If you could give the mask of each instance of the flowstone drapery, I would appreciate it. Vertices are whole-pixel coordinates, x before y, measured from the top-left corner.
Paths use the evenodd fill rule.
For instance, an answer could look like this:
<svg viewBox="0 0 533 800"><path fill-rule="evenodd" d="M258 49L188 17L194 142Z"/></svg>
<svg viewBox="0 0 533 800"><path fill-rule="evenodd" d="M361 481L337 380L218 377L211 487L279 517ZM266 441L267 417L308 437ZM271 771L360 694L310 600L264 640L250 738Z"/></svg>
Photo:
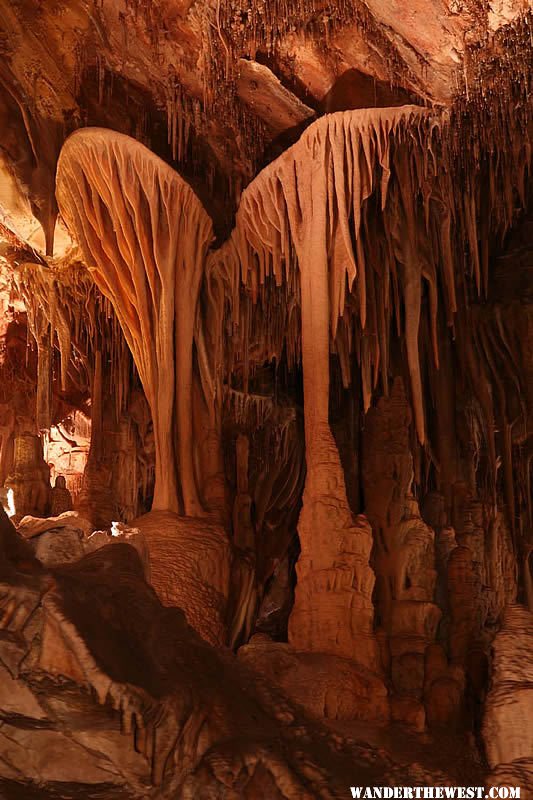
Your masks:
<svg viewBox="0 0 533 800"><path fill-rule="evenodd" d="M153 417L156 454L156 481L153 506L154 510L169 510L195 516L203 513L193 455L193 336L199 291L206 251L212 239L212 224L192 190L172 169L133 139L102 129L86 129L76 133L65 144L58 163L57 190L61 213L76 233L86 261L100 290L111 300L134 358Z"/></svg>
<svg viewBox="0 0 533 800"><path fill-rule="evenodd" d="M299 142L261 173L243 194L232 239L227 246L227 259L237 258L244 283L250 286L253 299L259 297L269 277L285 289L286 298L297 292L301 309L301 351L303 374L307 476L298 528L302 550L298 566L296 600L290 623L290 639L298 647L351 657L374 669L380 668L376 642L372 636L374 576L368 564L372 541L370 528L364 520L355 521L348 504L342 467L328 419L330 340L335 339L350 291L355 295L360 328L374 332L378 316L367 313L369 290L375 305L374 285L366 286L365 247L374 247L365 224L365 205L374 192L378 193L384 218L391 224L402 200L395 185L392 199L387 195L393 154L409 136L431 138L433 123L428 112L418 108L406 108L360 111L328 116L311 126ZM422 266L413 256L418 234L414 219L410 219L408 247L397 254L403 274L399 277L405 298L406 342L419 437L425 439L418 347ZM371 366L375 375L382 358L386 369L388 332L383 321L372 355L368 351L361 364L367 387L366 407L370 401ZM394 232L388 229L390 254L383 267L389 284ZM279 352L291 331L282 328ZM383 298L382 314L388 306L388 293ZM408 180L407 163L401 176Z"/></svg>
<svg viewBox="0 0 533 800"><path fill-rule="evenodd" d="M385 398L389 395L392 341L396 350L396 370L401 356L405 358L410 401L419 445L426 447L431 459L424 380L438 392L439 331L456 333L459 343L458 359L475 398L474 405L487 447L490 480L495 487L497 470L494 440L494 410L489 379L479 371L480 352L474 331L464 324L465 293L487 291L488 274L487 249L479 244L481 234L489 242L501 237L513 222L512 191L522 204L532 152L518 135L520 124L509 129L509 149L498 149L498 132L471 130L465 122L461 140L453 133L461 108L449 114L407 105L401 108L356 110L325 116L307 129L298 142L260 173L242 195L233 235L216 257L221 274L229 275L231 318L234 326L229 358L245 363L245 376L263 357L302 362L307 473L299 530L302 552L298 565L298 584L290 628L293 641L301 646L353 655L353 644L345 646L326 609L331 602L350 618L353 602L361 606L357 615L359 659L376 664L375 646L362 658L372 625L372 573L367 564L372 540L366 522L355 527L347 500L344 473L329 424L330 356L336 354L345 387L353 383L358 371L364 412L379 386ZM440 436L437 467L438 481L457 480L451 454ZM487 195L455 193L454 178L471 187L487 182ZM498 120L503 112L491 105L491 112ZM338 627L347 630L351 624L347 618ZM482 108L487 109L487 100L476 98Z"/></svg>

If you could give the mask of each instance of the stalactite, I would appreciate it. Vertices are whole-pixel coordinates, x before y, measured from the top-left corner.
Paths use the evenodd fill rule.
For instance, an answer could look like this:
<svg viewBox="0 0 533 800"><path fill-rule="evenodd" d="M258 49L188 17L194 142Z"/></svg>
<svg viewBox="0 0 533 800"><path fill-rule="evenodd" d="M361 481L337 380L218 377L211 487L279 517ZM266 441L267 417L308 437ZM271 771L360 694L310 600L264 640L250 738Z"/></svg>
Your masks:
<svg viewBox="0 0 533 800"><path fill-rule="evenodd" d="M228 407L228 412L237 424L251 429L263 426L268 419L272 416L275 408L274 402L272 397L246 393L232 389L228 389L226 395L226 400Z"/></svg>
<svg viewBox="0 0 533 800"><path fill-rule="evenodd" d="M191 127L195 110L195 103L185 95L181 87L172 75L167 88L167 135L168 143L171 148L173 160L180 164L185 161L190 142ZM197 134L200 126L196 126Z"/></svg>
<svg viewBox="0 0 533 800"><path fill-rule="evenodd" d="M37 427L39 431L45 431L50 429L52 414L51 405L52 359L52 347L50 339L50 332L48 330L39 336L37 341L38 361L36 412Z"/></svg>
<svg viewBox="0 0 533 800"><path fill-rule="evenodd" d="M417 107L347 112L326 117L313 124L296 144L259 175L243 195L232 238L215 257L229 275L241 275L243 287L239 290L238 281L229 279L232 314L231 372L247 352L254 355L246 327L248 303L254 304L252 341L268 342L268 347L257 349L257 358L280 356L284 349L298 360L301 256L296 254L303 219L325 220L328 267L330 332L348 383L348 354L357 350L363 384L363 406L368 408L379 372L386 392L391 315L396 319L398 333L405 338L418 440L426 439L419 353L419 335L422 292L427 285L429 300L429 327L435 366L439 364L437 337L438 304L443 302L447 326L455 326L459 291L464 292L464 272L470 273L477 291L486 291L488 277L482 264L485 242L500 240L513 221L514 207L509 187L515 188L519 203L525 201L524 181L531 163L531 150L521 133L528 127L527 84L518 91L511 85L506 91L516 95L520 114L513 122L504 120L505 109L496 108L501 140L496 140L491 128L478 130L472 106L461 101L448 113L428 111ZM313 163L327 175L325 198L313 198L305 187L306 173ZM484 428L492 463L496 463L492 439L493 415L482 381L475 389L485 412ZM469 326L460 325L466 368L474 376L478 368ZM294 303L296 308L294 328L282 314ZM453 191L459 181L471 188L462 195ZM494 101L485 99L484 114L493 113ZM481 102L472 83L472 96L477 108ZM470 250L471 262L465 261L465 246Z"/></svg>
<svg viewBox="0 0 533 800"><path fill-rule="evenodd" d="M27 309L30 332L40 348L43 326L49 330L48 337L51 350L49 361L50 380L53 369L53 351L56 347L60 355L60 381L61 391L66 392L75 374L80 388L89 387L90 381L89 374L93 369L96 350L102 346L104 359L109 359L114 389L115 414L118 419L127 402L131 380L131 365L124 339L113 311L95 285L88 271L78 261L52 262L46 267L39 263L26 262L20 266L14 275L15 290L23 300Z"/></svg>
<svg viewBox="0 0 533 800"><path fill-rule="evenodd" d="M256 0L252 2L237 0L218 0L215 8L207 6L203 12L203 24L207 32L207 44L209 57L206 61L206 93L212 105L230 122L237 122L243 110L235 99L235 73L239 58L245 54L254 59L257 52L266 52L275 57L280 45L291 32L297 32L306 37L328 41L333 34L349 25L355 26L376 48L382 55L392 83L401 80L423 94L423 88L415 75L377 23L368 7L362 2L347 0L341 3L330 0L318 3L314 0L274 0L268 3ZM229 98L218 91L221 81L230 92ZM261 152L264 132L258 142L253 142Z"/></svg>
<svg viewBox="0 0 533 800"><path fill-rule="evenodd" d="M302 251L306 221L323 219L325 230L324 252L329 253L329 321L332 338L336 335L338 322L345 312L345 285L355 293L360 330L368 333L377 339L371 352L364 349L364 378L369 396L382 360L378 342L380 337L387 352L388 332L382 324L379 338L376 297L380 292L379 278L375 275L376 260L366 255L371 246L364 205L374 192L379 192L386 229L394 240L390 225L396 224L398 232L393 248L397 259L402 263L401 284L405 298L406 330L419 437L424 440L424 429L417 343L419 321L417 309L420 287L419 261L414 257L419 239L416 208L403 208L397 186L409 180L408 163L398 161L403 136L412 135L420 149L410 159L416 160L428 145L435 146L438 124L427 111L412 107L402 109L349 112L324 118L310 128L298 143L261 174L243 195L231 244L226 249L229 259L237 257L253 302L261 296L261 305L271 310L272 304L264 293L268 277L284 291L289 306L299 279L295 271L294 245ZM262 333L265 339L272 341L273 350L279 357L285 344L294 353L293 333L286 325L270 326L266 317ZM325 197L313 198L305 188L307 164L316 163L328 178ZM410 251L405 253L402 219L406 221ZM242 299L237 303L233 297L237 326L241 318ZM391 158L398 179L389 186ZM390 265L385 261L385 281L389 284ZM419 182L433 177L423 172ZM375 177L375 168L382 168L381 177ZM273 333L282 334L275 343ZM448 295L454 299L453 285ZM357 247L352 247L352 232ZM402 204L407 202L407 189ZM367 269L368 260L374 265Z"/></svg>

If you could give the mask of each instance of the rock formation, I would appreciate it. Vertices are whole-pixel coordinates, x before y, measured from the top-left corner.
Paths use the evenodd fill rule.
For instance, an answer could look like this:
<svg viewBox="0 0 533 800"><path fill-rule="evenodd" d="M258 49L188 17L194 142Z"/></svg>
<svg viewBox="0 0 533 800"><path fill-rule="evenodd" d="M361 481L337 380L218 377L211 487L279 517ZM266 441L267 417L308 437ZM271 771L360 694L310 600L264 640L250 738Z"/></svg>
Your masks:
<svg viewBox="0 0 533 800"><path fill-rule="evenodd" d="M182 1L94 0L73 3L0 0L0 491L0 568L0 798L342 798L352 786L502 785L533 789L530 727L533 561L532 72L532 8L527 0L392 3L387 0Z"/></svg>
<svg viewBox="0 0 533 800"><path fill-rule="evenodd" d="M112 303L137 367L150 408L154 427L156 471L153 509L185 512L188 516L200 515L202 510L194 468L192 435L193 431L192 395L193 337L197 303L205 255L212 238L211 223L192 191L173 171L132 140L106 131L89 129L78 133L69 140L62 152L58 167L58 194L63 216L77 233L85 259L99 288ZM173 444L175 425L177 443Z"/></svg>
<svg viewBox="0 0 533 800"><path fill-rule="evenodd" d="M71 565L46 570L2 514L0 531L2 548L0 669L3 677L0 695L3 776L19 781L70 782L110 791L122 786L133 798L159 786L158 797L246 796L303 798L342 796L343 782L354 758L369 775L385 769L391 780L402 771L399 765L367 747L361 748L296 715L289 701L239 664L230 653L212 648L188 626L180 609L163 607L144 578L142 564L135 550L126 543L109 545ZM39 753L60 750L63 756L39 763Z"/></svg>
<svg viewBox="0 0 533 800"><path fill-rule="evenodd" d="M505 772L505 779L525 783L529 792L533 788L532 775L532 750L530 718L533 699L533 686L530 655L531 639L533 633L531 612L519 606L510 606L506 609L501 629L495 637L493 645L493 668L483 725L483 734L490 768L497 773L498 781Z"/></svg>

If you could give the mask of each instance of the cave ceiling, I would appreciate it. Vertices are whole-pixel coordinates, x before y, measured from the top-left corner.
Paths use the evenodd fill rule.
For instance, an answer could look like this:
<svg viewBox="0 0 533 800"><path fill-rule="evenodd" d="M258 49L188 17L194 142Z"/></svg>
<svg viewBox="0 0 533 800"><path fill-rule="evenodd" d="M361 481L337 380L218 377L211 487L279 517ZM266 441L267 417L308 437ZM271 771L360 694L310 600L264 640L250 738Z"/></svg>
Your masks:
<svg viewBox="0 0 533 800"><path fill-rule="evenodd" d="M416 104L438 107L449 105L465 84L478 55L499 49L494 36L530 6L527 0L417 0L407 3L391 0L333 2L326 0L276 0L272 2L161 0L149 3L132 0L58 1L0 0L0 109L2 174L0 204L3 224L36 250L44 253L47 236L49 253L57 214L54 192L55 167L62 142L76 128L91 125L108 127L135 137L183 173L193 185L213 219L218 236L226 237L241 192L258 170L290 145L310 122L326 112L362 107ZM53 255L63 254L72 245L64 226L58 224Z"/></svg>

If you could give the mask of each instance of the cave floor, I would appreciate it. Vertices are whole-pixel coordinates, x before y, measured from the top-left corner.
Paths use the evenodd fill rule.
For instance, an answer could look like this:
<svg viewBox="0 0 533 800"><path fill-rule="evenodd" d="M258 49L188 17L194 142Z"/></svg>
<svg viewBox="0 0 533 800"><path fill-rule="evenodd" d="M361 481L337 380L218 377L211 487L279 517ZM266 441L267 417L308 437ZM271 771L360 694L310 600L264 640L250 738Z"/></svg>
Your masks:
<svg viewBox="0 0 533 800"><path fill-rule="evenodd" d="M0 779L0 800L133 800L133 795L113 785L71 784L56 783L52 785L48 784L46 789L33 783L19 783L15 781Z"/></svg>
<svg viewBox="0 0 533 800"><path fill-rule="evenodd" d="M396 763L419 764L426 773L439 773L445 775L457 785L483 785L483 779L487 772L488 768L472 734L450 729L435 731L417 732L399 724L375 725L365 722L334 722L325 720L328 727L343 736L351 737L359 744L366 743L370 748L384 750Z"/></svg>
<svg viewBox="0 0 533 800"><path fill-rule="evenodd" d="M419 766L421 786L428 781L428 776L434 775L435 785L444 780L455 785L482 786L487 770L471 736L452 730L418 733L396 724L374 725L364 722L348 722L326 721L326 727L340 736L352 739L357 749L386 756L398 765L404 764L410 767L408 784L413 784L413 776ZM46 789L37 785L0 779L0 800L133 800L133 795L113 785L97 785L57 783L47 785ZM363 780L369 781L369 772L362 776L354 764L354 774L351 780L353 784ZM373 783L379 786L382 776L376 772Z"/></svg>

